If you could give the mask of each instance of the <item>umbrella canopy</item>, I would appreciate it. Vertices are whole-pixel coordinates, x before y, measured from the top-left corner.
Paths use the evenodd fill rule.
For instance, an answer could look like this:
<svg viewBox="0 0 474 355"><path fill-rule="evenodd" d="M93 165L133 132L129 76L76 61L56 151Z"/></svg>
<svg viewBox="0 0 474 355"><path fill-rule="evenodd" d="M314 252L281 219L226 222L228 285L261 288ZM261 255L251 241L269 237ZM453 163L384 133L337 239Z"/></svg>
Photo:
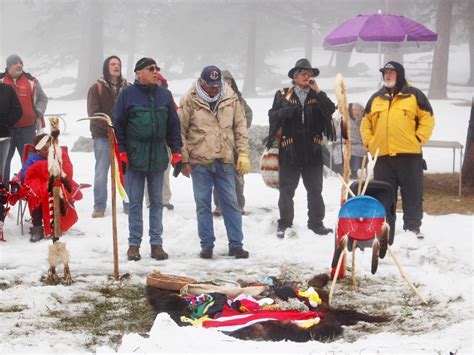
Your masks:
<svg viewBox="0 0 474 355"><path fill-rule="evenodd" d="M358 15L346 21L340 25L327 36L324 41L324 48L330 50L351 52L353 48L358 52L375 53L388 52L400 49L406 54L411 53L429 51L433 49L434 44L437 40L438 35L424 26L406 17L402 16L387 14L376 13L367 15Z"/></svg>

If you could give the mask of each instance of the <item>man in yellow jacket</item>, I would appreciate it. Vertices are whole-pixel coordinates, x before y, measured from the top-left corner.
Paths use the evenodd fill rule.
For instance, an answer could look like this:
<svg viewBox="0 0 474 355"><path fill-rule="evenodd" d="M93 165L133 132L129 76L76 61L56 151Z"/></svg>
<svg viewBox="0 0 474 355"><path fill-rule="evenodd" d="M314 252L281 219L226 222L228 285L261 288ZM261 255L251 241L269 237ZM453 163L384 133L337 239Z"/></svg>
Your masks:
<svg viewBox="0 0 474 355"><path fill-rule="evenodd" d="M218 67L212 65L204 68L201 75L188 91L182 98L178 110L181 126L181 134L183 143L182 156L183 165L182 170L183 175L192 178L198 225L198 231L201 247L200 257L206 259L212 259L215 239L211 206L212 188L215 187L218 199L222 212L229 242L229 255L238 258L249 258L249 253L243 247L242 216L237 201L234 174L234 169L241 175L248 173L250 168L250 164L248 152L248 136L244 111L236 94L222 79L222 73ZM236 166L234 168L234 154L238 154Z"/></svg>
<svg viewBox="0 0 474 355"><path fill-rule="evenodd" d="M406 80L404 67L399 63L390 60L380 71L383 76L384 86L369 99L365 109L365 113L360 130L364 144L372 155L379 149L379 156L374 169L374 179L390 183L397 195L400 186L402 200L404 229L413 233L422 240L423 236L420 230L423 213L423 170L422 147L430 138L434 127L434 120L432 108L426 96L418 89L408 84Z"/></svg>

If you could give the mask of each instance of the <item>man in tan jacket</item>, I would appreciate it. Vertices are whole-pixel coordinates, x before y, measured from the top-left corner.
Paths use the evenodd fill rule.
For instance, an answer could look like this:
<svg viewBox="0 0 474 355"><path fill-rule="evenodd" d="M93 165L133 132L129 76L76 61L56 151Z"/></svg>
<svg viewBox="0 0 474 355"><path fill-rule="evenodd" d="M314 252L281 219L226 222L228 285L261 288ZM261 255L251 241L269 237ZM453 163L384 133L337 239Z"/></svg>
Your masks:
<svg viewBox="0 0 474 355"><path fill-rule="evenodd" d="M181 126L183 175L192 177L198 224L198 231L201 247L200 257L206 259L212 258L215 239L211 207L212 189L214 185L222 212L229 242L229 255L238 258L248 258L249 252L243 249L242 217L237 201L235 189L234 169L240 174L245 174L249 172L250 166L248 151L248 135L244 112L237 96L232 89L223 82L220 69L215 66L208 66L203 69L200 77L182 98L178 110ZM238 153L237 166L234 168L234 152Z"/></svg>

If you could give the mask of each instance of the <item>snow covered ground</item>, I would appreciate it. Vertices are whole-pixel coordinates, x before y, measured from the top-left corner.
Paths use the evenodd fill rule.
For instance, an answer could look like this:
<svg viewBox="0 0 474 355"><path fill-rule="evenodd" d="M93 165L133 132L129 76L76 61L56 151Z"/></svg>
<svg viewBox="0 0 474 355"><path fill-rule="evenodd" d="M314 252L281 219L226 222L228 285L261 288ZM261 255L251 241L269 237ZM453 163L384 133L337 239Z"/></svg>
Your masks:
<svg viewBox="0 0 474 355"><path fill-rule="evenodd" d="M247 342L231 338L215 331L191 328L179 328L165 315L159 315L147 337L136 334L124 334L121 344L116 350L105 344L95 349L99 353L156 353L160 352L211 353L408 353L471 354L473 350L473 257L474 217L462 215L424 216L423 228L426 238L421 241L402 231L399 214L393 248L406 272L429 301L428 307L422 305L402 278L388 255L381 261L376 276L370 275L370 252L357 252L359 293L353 292L346 281L336 287L335 302L336 307L353 307L372 314L391 314L394 320L386 324L377 325L362 323L352 327L345 327L343 338L331 343L293 343ZM164 273L183 275L203 280L215 278L255 280L262 276L277 276L282 265L296 266L307 278L329 270L334 246L333 236L316 236L306 228L306 200L304 187L300 184L295 197L295 229L298 237L280 240L275 237L278 193L266 187L257 173L246 176L246 208L251 215L243 217L244 243L250 254L249 260L236 260L226 255L227 240L222 219L215 219L214 224L217 240L214 260L199 259L199 245L191 181L182 176L171 179L173 211L164 211L164 247L170 256L169 260L157 261L150 258L148 236L144 237L141 250L142 261L129 263L126 259L128 223L126 215L118 208L120 274L132 274L130 283L145 283L147 274L157 267ZM22 236L14 218L5 221L5 235L9 242L0 244L0 290L0 308L21 307L21 312L0 312L0 353L15 353L84 352L91 335L87 333L66 332L55 328L53 319L44 315L51 310L68 308L67 301L90 286L110 285L109 276L113 271L110 204L104 219L92 219L93 192L89 189L84 191L84 199L76 204L80 219L72 231L63 236L71 255L70 267L76 282L71 286L45 286L39 280L47 271L47 250L50 240L32 244L27 234ZM472 88L452 86L449 93L453 100L431 101L437 118L433 139L454 140L465 143L470 107L457 104L472 99ZM67 133L60 137L61 143L70 146L81 136L89 136L88 123L75 121L85 115L86 101L70 101L50 100L48 113L67 112ZM335 226L339 206L340 182L329 176L324 183L324 197L326 204L326 225ZM375 75L366 79L348 78L349 100L365 103L375 88L377 79ZM93 183L94 153L70 153L74 165L76 181ZM425 149L429 172L449 172L452 168L452 152ZM254 111L254 124L266 124L266 113L271 104L271 98L248 99ZM177 99L190 86L191 80L170 84ZM332 79L320 79L320 86L331 93L333 85ZM353 95L349 94L351 86L364 88ZM281 65L286 71L295 59L290 59ZM47 93L53 97L61 96L63 89ZM426 82L419 85L426 93ZM145 208L145 232L148 213ZM14 170L20 166L17 159ZM16 216L16 207L11 214Z"/></svg>

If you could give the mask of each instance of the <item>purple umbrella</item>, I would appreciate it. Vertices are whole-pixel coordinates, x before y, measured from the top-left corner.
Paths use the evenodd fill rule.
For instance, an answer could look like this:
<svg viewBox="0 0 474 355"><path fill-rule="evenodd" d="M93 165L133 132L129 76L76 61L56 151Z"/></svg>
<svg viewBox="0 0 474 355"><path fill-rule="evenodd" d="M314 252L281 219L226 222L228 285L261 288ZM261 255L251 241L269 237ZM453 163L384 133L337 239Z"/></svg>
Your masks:
<svg viewBox="0 0 474 355"><path fill-rule="evenodd" d="M330 50L351 52L354 47L357 52L375 53L379 53L379 65L381 65L381 52L388 52L400 49L405 53L425 52L433 49L434 44L437 40L438 35L422 25L406 17L396 15L376 13L367 15L358 15L346 21L340 25L327 36L324 41L324 48Z"/></svg>

